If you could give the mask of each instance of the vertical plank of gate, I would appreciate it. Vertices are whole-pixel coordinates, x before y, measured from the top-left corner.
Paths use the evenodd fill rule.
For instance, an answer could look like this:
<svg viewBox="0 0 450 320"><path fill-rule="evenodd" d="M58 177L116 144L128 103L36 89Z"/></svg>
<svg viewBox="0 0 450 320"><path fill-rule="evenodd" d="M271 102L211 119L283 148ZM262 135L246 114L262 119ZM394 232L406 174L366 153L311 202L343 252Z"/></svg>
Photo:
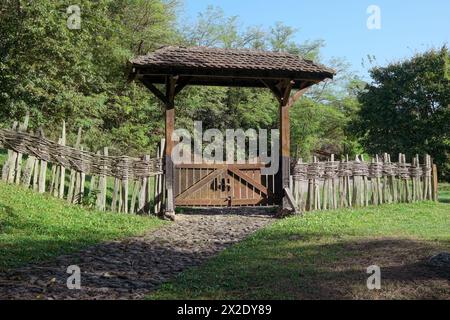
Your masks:
<svg viewBox="0 0 450 320"><path fill-rule="evenodd" d="M188 172L187 177L187 185L190 186L192 185L193 181L193 170L195 169L188 169L187 172ZM189 196L193 198L194 195L191 195Z"/></svg>
<svg viewBox="0 0 450 320"><path fill-rule="evenodd" d="M253 191L252 195L252 199L255 199L255 194L256 196L257 191L256 191L254 186L252 186ZM256 178L256 170L252 170L252 178L257 181L259 182Z"/></svg>
<svg viewBox="0 0 450 320"><path fill-rule="evenodd" d="M202 168L198 168L196 174L196 182L201 181L203 173L203 169ZM205 186L199 190L198 197L200 199L204 199L204 195L207 187Z"/></svg>
<svg viewBox="0 0 450 320"><path fill-rule="evenodd" d="M182 184L181 177L182 169L178 167L176 167L175 172L176 181L178 182L177 185L177 189L174 196L175 196L175 198L181 193L183 192L182 188Z"/></svg>

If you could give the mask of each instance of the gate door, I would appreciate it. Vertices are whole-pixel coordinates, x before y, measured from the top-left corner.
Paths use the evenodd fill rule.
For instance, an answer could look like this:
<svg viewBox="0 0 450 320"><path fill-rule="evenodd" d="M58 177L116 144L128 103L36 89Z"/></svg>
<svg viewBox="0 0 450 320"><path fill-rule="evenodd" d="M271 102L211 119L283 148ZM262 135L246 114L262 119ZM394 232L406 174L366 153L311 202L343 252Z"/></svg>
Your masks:
<svg viewBox="0 0 450 320"><path fill-rule="evenodd" d="M206 207L210 206L215 207L254 206L269 205L271 201L272 195L273 176L261 176L261 169L265 166L260 164L230 165L188 164L190 165L177 165L175 171L175 202L176 206Z"/></svg>

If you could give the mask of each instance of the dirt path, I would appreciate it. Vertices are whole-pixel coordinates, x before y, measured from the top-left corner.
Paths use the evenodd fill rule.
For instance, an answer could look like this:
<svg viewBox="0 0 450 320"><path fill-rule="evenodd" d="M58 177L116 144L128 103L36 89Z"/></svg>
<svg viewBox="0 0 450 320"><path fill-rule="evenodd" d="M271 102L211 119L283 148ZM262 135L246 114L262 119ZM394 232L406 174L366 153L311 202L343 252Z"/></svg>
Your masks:
<svg viewBox="0 0 450 320"><path fill-rule="evenodd" d="M272 221L271 215L260 209L246 209L246 215L234 210L208 212L177 216L177 222L139 238L133 238L122 241L104 243L70 255L62 256L53 261L28 266L0 274L0 299L140 299L166 281L173 278L183 270L200 264L212 256L241 240ZM68 290L66 283L69 276L66 272L69 265L78 265L81 271L81 290Z"/></svg>

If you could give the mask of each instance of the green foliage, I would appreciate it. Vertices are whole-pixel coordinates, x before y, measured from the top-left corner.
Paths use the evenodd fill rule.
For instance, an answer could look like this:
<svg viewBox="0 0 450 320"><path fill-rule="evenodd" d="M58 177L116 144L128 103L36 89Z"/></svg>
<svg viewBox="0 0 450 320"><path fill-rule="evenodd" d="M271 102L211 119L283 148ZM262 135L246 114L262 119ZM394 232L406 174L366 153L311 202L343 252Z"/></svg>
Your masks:
<svg viewBox="0 0 450 320"><path fill-rule="evenodd" d="M83 127L83 145L94 152L108 145L111 154L141 155L154 153L156 144L163 135L163 113L159 102L140 84L127 82L127 60L133 56L149 52L164 44L202 45L229 48L246 48L289 52L317 61L324 41L312 40L299 44L294 41L297 30L280 23L265 28L253 26L242 28L238 17L225 15L222 9L210 7L191 25L175 26L178 0L104 0L94 1L82 0L77 2L81 9L81 30L70 30L67 25L69 1L28 1L12 0L2 2L0 9L0 126L7 126L24 116L28 110L31 114L31 130L42 126L49 137L56 140L59 134L62 120L67 121L69 145L73 145L78 127ZM195 87L185 89L177 98L176 126L191 129L193 121L203 121L205 128L217 128L223 130L231 128L276 128L278 121L278 104L268 90L255 89ZM336 80L314 88L306 100L295 107L293 113L293 153L298 147L305 157L314 151L353 152L359 147L344 131L350 108L344 110L341 105L355 105L355 96L346 88L350 78L348 67L344 62L336 60L332 64L341 74Z"/></svg>
<svg viewBox="0 0 450 320"><path fill-rule="evenodd" d="M359 100L362 105L359 115L359 119L352 125L352 130L359 136L364 147L371 153L389 152L393 154L404 153L409 157L419 154L430 153L439 167L441 178L450 181L450 53L445 47L440 50L432 50L408 60L393 64L383 68L374 68L371 72L373 83L367 86L366 90L359 95Z"/></svg>
<svg viewBox="0 0 450 320"><path fill-rule="evenodd" d="M160 112L156 101L148 95L147 91L136 84L127 84L126 69L128 59L138 54L142 54L174 39L173 16L174 2L131 0L112 1L108 0L91 1L83 0L77 2L81 10L81 30L72 30L67 27L68 15L65 10L74 3L67 1L25 1L14 0L3 2L0 9L2 13L0 25L0 88L0 121L7 122L22 117L26 111L31 111L31 128L44 127L50 136L55 136L64 118L68 123L70 132L75 132L80 125L85 131L86 145L95 150L103 146L109 146L122 152L143 152L143 148L152 145L157 139L149 138L158 126L152 121ZM124 146L124 136L134 144Z"/></svg>
<svg viewBox="0 0 450 320"><path fill-rule="evenodd" d="M293 107L291 114L292 140L291 150L294 155L297 150L305 158L309 158L312 153L328 154L333 153L340 155L347 153L351 155L362 152L360 146L348 133L346 129L348 123L355 115L359 107L356 97L357 88L360 83L356 77L348 71L349 65L338 58L330 62L340 74L335 81L329 81L312 89L309 94ZM222 88L189 88L180 95L177 102L177 126L190 129L194 120L203 122L205 128L216 128L223 130L230 128L255 129L273 129L278 127L278 103L269 91L264 89ZM187 45L199 45L229 48L242 48L289 52L309 59L320 60L319 53L324 44L321 40L306 41L298 45L294 40L296 30L279 22L269 28L251 27L241 31L239 17L227 17L221 9L210 6L205 12L199 15L197 22L193 25L184 26L182 33Z"/></svg>
<svg viewBox="0 0 450 320"><path fill-rule="evenodd" d="M69 253L100 242L118 239L141 234L147 231L166 224L157 218L143 217L132 215L107 213L84 209L76 205L69 205L66 201L53 198L49 195L41 195L18 186L5 184L0 181L0 269L16 266L26 263L39 261L63 254Z"/></svg>

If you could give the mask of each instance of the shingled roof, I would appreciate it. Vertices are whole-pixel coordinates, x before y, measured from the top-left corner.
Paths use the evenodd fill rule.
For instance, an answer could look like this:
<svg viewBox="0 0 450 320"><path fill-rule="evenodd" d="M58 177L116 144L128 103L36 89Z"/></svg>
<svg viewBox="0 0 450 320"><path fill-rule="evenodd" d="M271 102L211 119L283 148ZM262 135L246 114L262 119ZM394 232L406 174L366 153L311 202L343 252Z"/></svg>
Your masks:
<svg viewBox="0 0 450 320"><path fill-rule="evenodd" d="M221 85L256 87L262 86L260 79L285 79L318 82L328 78L333 78L335 71L324 66L288 53L247 50L226 49L199 47L183 47L167 46L159 49L154 52L144 56L140 56L130 61L133 71L131 76L145 78L154 83L164 83L164 76L169 75L188 76L193 77L192 84Z"/></svg>

